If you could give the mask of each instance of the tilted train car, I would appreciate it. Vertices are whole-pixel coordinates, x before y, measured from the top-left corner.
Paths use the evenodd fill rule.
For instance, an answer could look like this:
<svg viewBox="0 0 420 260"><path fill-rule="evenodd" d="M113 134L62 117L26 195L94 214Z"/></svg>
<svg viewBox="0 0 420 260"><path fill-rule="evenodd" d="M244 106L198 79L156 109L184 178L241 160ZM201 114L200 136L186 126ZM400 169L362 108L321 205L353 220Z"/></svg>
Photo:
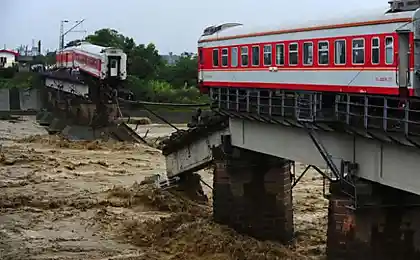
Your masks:
<svg viewBox="0 0 420 260"><path fill-rule="evenodd" d="M419 68L420 62L420 10L413 8L401 9L397 8L386 11L379 11L353 17L287 26L283 23L273 28L253 29L240 24L231 23L208 27L198 41L199 65L199 84L202 92L206 92L212 87L244 88L257 88L343 93L364 93L376 95L400 95L420 96L420 88Z"/></svg>
<svg viewBox="0 0 420 260"><path fill-rule="evenodd" d="M127 56L121 49L109 47L104 47L83 42L81 44L63 49L63 50L57 53L56 58L56 63L59 68L78 69L98 79L104 80L105 79L112 79L125 80L127 76Z"/></svg>

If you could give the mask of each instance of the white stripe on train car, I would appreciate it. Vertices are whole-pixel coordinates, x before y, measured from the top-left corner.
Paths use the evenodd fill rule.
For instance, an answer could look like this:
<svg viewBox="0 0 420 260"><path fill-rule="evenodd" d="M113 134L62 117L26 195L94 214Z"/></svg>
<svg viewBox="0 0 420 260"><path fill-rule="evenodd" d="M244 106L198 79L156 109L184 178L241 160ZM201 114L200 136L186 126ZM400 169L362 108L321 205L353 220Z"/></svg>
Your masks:
<svg viewBox="0 0 420 260"><path fill-rule="evenodd" d="M394 33L396 29L401 29L408 25L405 23L391 23L389 24L384 24L363 26L342 28L310 31L289 33L269 35L259 36L254 36L245 38L241 38L222 40L218 40L210 42L204 42L198 43L198 47L203 47L207 48L246 44L268 43L280 41L289 41L317 39L339 37L343 37L358 36L376 34Z"/></svg>
<svg viewBox="0 0 420 260"><path fill-rule="evenodd" d="M364 86L391 87L397 87L395 79L395 70L379 71L369 71L357 70L315 71L293 70L282 69L276 72L264 71L203 71L203 82L209 81L214 82L233 82L266 83L305 84L329 85ZM413 72L411 76L413 77Z"/></svg>

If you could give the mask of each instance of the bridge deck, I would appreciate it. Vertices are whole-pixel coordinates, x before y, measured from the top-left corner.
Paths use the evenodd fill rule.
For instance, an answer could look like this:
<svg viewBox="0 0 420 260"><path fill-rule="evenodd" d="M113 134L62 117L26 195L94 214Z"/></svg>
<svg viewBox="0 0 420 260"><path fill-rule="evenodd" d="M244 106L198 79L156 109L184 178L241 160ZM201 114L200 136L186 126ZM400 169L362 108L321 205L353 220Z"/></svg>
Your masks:
<svg viewBox="0 0 420 260"><path fill-rule="evenodd" d="M376 140L335 132L326 132L318 131L317 135L335 161L343 160L355 162L359 164L358 176L365 179L420 195L420 174L417 168L420 161L420 150L414 147L404 146L381 142ZM296 161L321 167L325 167L326 163L304 129L231 118L229 124L229 128L232 139L232 145L242 148Z"/></svg>

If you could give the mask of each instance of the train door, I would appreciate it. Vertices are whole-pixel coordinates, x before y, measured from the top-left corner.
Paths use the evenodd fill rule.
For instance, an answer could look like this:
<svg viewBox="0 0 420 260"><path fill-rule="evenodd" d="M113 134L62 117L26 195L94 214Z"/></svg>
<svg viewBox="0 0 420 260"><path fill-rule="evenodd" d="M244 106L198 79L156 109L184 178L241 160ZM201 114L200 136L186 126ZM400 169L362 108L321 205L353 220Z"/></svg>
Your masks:
<svg viewBox="0 0 420 260"><path fill-rule="evenodd" d="M204 67L205 61L204 52L202 47L199 47L198 50L198 85L199 91L203 94L207 94L208 89L204 88Z"/></svg>
<svg viewBox="0 0 420 260"><path fill-rule="evenodd" d="M413 22L412 26L413 34L413 49L414 47L413 53L414 57L413 58L414 62L413 67L414 65L414 70L413 83L414 95L418 97L420 96L420 9L416 10L413 16Z"/></svg>
<svg viewBox="0 0 420 260"><path fill-rule="evenodd" d="M199 60L198 64L199 74L198 76L199 82L202 82L204 78L204 74L203 76L204 70L203 72L204 66L204 59L203 48L199 48L198 60Z"/></svg>
<svg viewBox="0 0 420 260"><path fill-rule="evenodd" d="M108 56L108 77L117 77L120 75L121 69L121 57L119 56Z"/></svg>
<svg viewBox="0 0 420 260"><path fill-rule="evenodd" d="M66 53L65 56L65 67L68 67L69 65L69 53Z"/></svg>
<svg viewBox="0 0 420 260"><path fill-rule="evenodd" d="M402 30L397 32L398 38L398 51L397 62L398 66L397 71L397 84L399 88L399 92L400 96L408 97L408 88L411 88L411 82L410 59L410 30ZM386 49L389 49L389 45L394 43L390 42L392 38L385 38Z"/></svg>

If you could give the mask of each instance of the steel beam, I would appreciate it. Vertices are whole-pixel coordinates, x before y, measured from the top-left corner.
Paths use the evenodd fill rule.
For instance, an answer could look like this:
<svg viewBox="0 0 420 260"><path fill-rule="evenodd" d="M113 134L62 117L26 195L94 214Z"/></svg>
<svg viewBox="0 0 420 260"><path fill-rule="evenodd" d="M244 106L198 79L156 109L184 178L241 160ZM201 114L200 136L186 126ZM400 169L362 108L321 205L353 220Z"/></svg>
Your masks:
<svg viewBox="0 0 420 260"><path fill-rule="evenodd" d="M328 152L337 163L342 160L358 163L359 167L357 174L361 178L420 195L420 175L417 168L420 161L420 150L413 147L408 147L387 143L383 143L379 141L343 133L317 131L317 134ZM250 121L240 119L230 118L229 125L229 129L232 139L232 145L238 147L266 154L320 167L326 167L325 161L320 154L304 129Z"/></svg>

